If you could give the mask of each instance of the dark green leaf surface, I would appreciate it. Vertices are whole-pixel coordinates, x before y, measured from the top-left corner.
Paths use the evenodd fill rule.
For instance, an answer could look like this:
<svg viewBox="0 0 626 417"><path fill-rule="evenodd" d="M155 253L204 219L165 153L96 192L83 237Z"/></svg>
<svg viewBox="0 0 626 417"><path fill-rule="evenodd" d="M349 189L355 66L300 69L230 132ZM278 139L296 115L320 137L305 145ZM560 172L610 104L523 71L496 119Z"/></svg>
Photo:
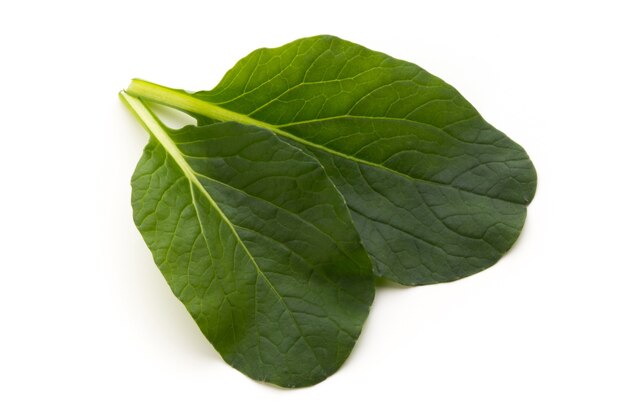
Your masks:
<svg viewBox="0 0 626 417"><path fill-rule="evenodd" d="M369 259L360 242L342 198L315 159L279 139L268 130L232 122L217 123L202 127L187 127L175 132L163 127L138 99L122 95L152 135L132 179L132 203L135 222L172 290L188 309L202 331L228 363L252 378L288 387L313 385L335 372L346 359L359 335L373 298L373 280Z"/></svg>
<svg viewBox="0 0 626 417"><path fill-rule="evenodd" d="M454 88L415 65L331 36L318 36L298 40L279 48L257 50L240 61L213 90L190 95L180 90L172 90L137 80L127 89L131 93L214 120L234 120L271 130L285 140L305 149L316 157L345 198L364 245L373 261L375 273L403 284L416 285L450 281L473 274L494 264L516 241L524 224L527 206L533 198L536 186L535 169L524 149L486 122Z"/></svg>

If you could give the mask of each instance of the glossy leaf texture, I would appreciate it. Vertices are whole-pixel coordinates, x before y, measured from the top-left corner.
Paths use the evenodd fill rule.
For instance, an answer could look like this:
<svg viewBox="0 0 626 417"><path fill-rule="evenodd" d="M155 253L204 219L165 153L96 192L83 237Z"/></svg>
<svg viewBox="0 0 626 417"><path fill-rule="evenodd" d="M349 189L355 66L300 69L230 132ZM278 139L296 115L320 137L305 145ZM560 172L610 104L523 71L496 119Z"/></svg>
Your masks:
<svg viewBox="0 0 626 417"><path fill-rule="evenodd" d="M507 252L519 236L536 187L536 172L525 150L484 120L472 105L454 88L416 65L332 36L318 36L298 40L278 48L257 50L238 62L213 90L189 94L181 90L172 90L137 80L129 88L128 92L198 115L200 123L215 120L236 120L271 130L288 142L301 147L317 158L345 198L358 231L369 254L376 274L403 284L418 285L450 281L476 273L494 264Z"/></svg>
<svg viewBox="0 0 626 417"><path fill-rule="evenodd" d="M374 286L370 261L360 242L343 199L316 160L299 149L282 141L268 130L233 122L217 123L202 127L189 126L177 131L164 127L141 101L122 93L123 98L147 128L151 137L132 178L132 204L135 222L173 292L184 304L204 334L229 364L254 379L288 387L313 385L334 373L346 359L359 335L373 298Z"/></svg>

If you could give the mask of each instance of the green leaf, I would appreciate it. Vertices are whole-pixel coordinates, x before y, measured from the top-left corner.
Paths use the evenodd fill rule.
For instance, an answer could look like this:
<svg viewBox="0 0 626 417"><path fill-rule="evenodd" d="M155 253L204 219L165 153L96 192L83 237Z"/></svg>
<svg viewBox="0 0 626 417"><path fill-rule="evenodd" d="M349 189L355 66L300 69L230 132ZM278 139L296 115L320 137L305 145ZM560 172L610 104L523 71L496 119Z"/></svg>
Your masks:
<svg viewBox="0 0 626 417"><path fill-rule="evenodd" d="M279 139L270 131L233 122L217 123L202 127L189 126L177 131L165 128L140 100L122 93L122 98L152 135L132 179L132 203L135 222L173 292L184 304L204 334L228 363L252 378L287 387L310 386L333 374L346 359L359 335L373 298L374 284L369 259L360 242L343 199L315 159Z"/></svg>
<svg viewBox="0 0 626 417"><path fill-rule="evenodd" d="M184 110L205 120L234 121L271 130L285 140L305 149L317 158L345 198L362 241L372 260L376 274L407 285L416 285L450 281L470 275L491 266L513 245L520 233L526 217L526 207L532 200L536 186L536 172L524 149L486 122L479 114L454 88L415 65L331 36L319 36L298 40L278 48L254 51L234 66L214 90L192 94L137 80L126 90L131 94Z"/></svg>

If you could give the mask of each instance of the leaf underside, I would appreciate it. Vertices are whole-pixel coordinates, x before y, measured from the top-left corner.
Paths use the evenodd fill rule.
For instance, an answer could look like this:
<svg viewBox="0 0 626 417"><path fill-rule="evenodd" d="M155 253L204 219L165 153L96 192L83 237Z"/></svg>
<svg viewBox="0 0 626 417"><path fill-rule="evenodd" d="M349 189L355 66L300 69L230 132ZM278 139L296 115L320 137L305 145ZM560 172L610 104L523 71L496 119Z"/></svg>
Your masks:
<svg viewBox="0 0 626 417"><path fill-rule="evenodd" d="M184 304L205 335L228 363L252 378L287 387L312 385L334 373L346 359L359 335L373 298L373 281L369 259L359 240L343 200L317 161L300 150L281 141L270 131L227 121L203 127L186 127L176 132L162 126L159 141L153 134L132 178L132 203L135 222L172 290ZM174 146L169 149L161 144L169 139Z"/></svg>
<svg viewBox="0 0 626 417"><path fill-rule="evenodd" d="M513 244L520 234L526 215L526 207L532 200L536 187L536 171L524 149L485 121L457 90L416 65L332 36L318 36L298 40L278 48L256 50L236 64L213 90L195 93L193 97L245 116L270 128L286 141L306 149L320 161L333 182L344 196L364 245L372 260L376 274L406 285L419 285L456 280L492 266ZM195 112L201 123L207 123L206 115Z"/></svg>

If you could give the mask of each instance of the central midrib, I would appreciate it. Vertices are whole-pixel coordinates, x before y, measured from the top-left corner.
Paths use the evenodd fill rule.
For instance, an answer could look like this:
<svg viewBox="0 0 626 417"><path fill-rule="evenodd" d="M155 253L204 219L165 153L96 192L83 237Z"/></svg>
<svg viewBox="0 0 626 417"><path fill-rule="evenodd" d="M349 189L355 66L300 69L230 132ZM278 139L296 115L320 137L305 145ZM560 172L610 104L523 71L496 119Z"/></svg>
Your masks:
<svg viewBox="0 0 626 417"><path fill-rule="evenodd" d="M334 156L349 160L355 163L369 166L389 172L409 180L431 185L449 188L459 192L463 192L484 198L501 201L512 204L523 205L523 203L483 194L473 191L454 186L450 184L427 179L414 177L380 164L362 159L304 139L298 136L286 131L275 125L252 118L246 115L229 110L212 103L199 99L184 91L173 89L139 79L133 79L129 87L125 91L130 95L175 108L181 110L190 112L223 122L231 121L259 127L270 130L276 134L292 140L304 146L316 149L330 154Z"/></svg>

